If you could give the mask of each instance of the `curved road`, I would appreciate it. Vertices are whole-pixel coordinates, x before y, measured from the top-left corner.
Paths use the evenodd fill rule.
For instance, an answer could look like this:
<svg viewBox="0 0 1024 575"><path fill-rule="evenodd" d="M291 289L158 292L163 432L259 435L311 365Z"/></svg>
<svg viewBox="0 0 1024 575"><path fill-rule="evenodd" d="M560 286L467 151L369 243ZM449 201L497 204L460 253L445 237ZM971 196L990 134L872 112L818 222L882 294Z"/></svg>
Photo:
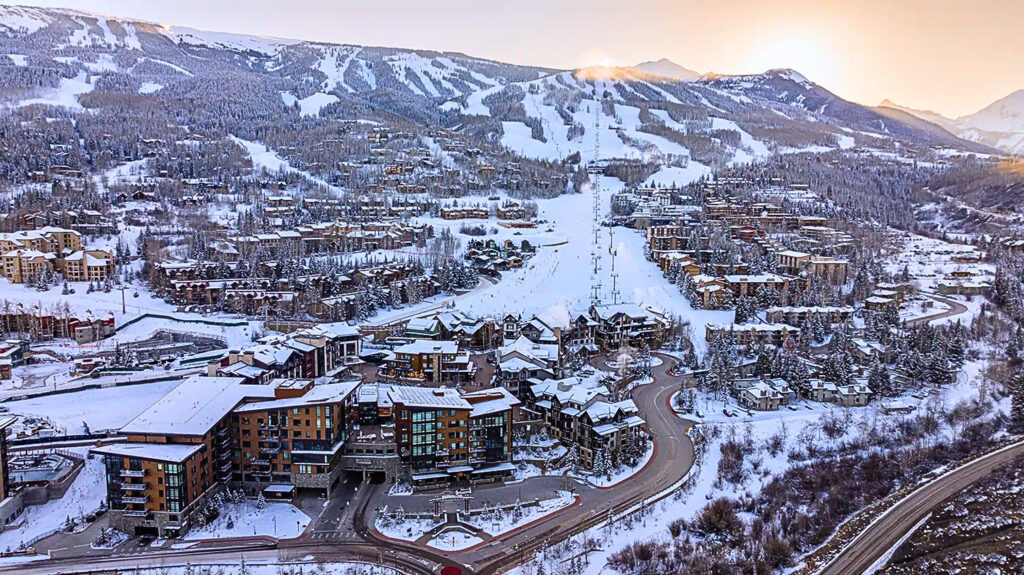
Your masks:
<svg viewBox="0 0 1024 575"><path fill-rule="evenodd" d="M512 532L496 537L483 546L458 552L443 552L381 537L367 525L367 507L375 498L372 493L363 495L353 517L355 531L366 541L357 543L319 542L300 539L269 543L249 543L225 548L148 552L124 556L54 559L0 567L0 573L10 572L28 575L39 575L82 570L177 565L186 563L236 563L242 554L251 562L261 560L297 560L311 556L321 561L340 561L353 560L390 565L409 575L431 575L448 565L461 566L466 574L491 575L521 562L542 546L555 543L606 521L610 510L617 515L641 503L650 503L684 478L694 463L694 446L685 432L694 423L679 418L670 408L669 399L678 388L678 378L667 375L669 368L679 362L675 358L658 354L664 360L660 366L653 368L654 382L636 387L631 394L645 419L654 442L654 453L644 468L630 479L611 488L601 489L581 485L576 489L580 496L579 503Z"/></svg>
<svg viewBox="0 0 1024 575"><path fill-rule="evenodd" d="M1024 439L1003 449L981 457L949 473L940 476L914 491L885 512L862 532L833 559L816 572L820 575L858 575L865 572L889 550L933 509L955 494L986 476L997 468L1024 454Z"/></svg>
<svg viewBox="0 0 1024 575"><path fill-rule="evenodd" d="M609 489L579 488L580 503L525 527L497 537L478 548L441 554L409 543L386 541L391 545L400 547L409 553L422 557L434 557L440 564L444 558L459 563L467 573L490 575L530 557L532 552L546 545L561 541L607 520L608 512L619 513L645 501L652 502L654 497L676 484L688 473L695 460L693 445L685 431L693 423L679 418L669 407L669 400L678 388L678 380L666 372L679 361L670 356L658 354L664 360L660 366L653 368L654 382L636 387L631 394L646 420L655 446L655 452L643 470L628 480ZM356 528L377 541L384 541L372 531L366 529L364 516L357 513Z"/></svg>
<svg viewBox="0 0 1024 575"><path fill-rule="evenodd" d="M948 305L950 309L938 313L909 320L905 322L907 326L917 326L929 323L933 321L966 313L968 309L966 306L954 300L933 294L925 294L932 299Z"/></svg>

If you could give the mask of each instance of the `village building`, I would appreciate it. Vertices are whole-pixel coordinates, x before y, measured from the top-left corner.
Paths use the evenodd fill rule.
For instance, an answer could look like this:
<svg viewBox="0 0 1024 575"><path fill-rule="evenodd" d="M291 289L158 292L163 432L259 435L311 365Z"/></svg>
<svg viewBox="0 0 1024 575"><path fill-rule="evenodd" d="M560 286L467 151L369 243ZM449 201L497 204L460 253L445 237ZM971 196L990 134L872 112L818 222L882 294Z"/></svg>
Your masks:
<svg viewBox="0 0 1024 575"><path fill-rule="evenodd" d="M467 382L475 376L477 368L471 360L468 352L460 349L456 341L415 340L410 343L396 348L379 369L378 375L383 378L402 382L417 383L433 382L438 383L445 382L456 383Z"/></svg>

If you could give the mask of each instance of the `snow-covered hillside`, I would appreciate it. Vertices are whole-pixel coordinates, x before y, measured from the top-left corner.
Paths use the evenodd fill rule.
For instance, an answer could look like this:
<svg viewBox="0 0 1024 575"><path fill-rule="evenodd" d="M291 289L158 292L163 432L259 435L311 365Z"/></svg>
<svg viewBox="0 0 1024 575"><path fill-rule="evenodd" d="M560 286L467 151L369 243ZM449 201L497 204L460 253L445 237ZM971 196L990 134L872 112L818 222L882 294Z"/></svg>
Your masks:
<svg viewBox="0 0 1024 575"><path fill-rule="evenodd" d="M941 126L957 136L966 140L987 145L1011 154L1024 155L1024 88L996 101L975 113L952 119L931 111L924 111L898 105L888 100L883 101L882 106L900 110Z"/></svg>
<svg viewBox="0 0 1024 575"><path fill-rule="evenodd" d="M0 6L0 53L9 57L0 61L0 86L19 99L8 103L18 105L45 103L80 109L79 96L101 83L103 92L124 92L156 98L194 98L201 93L223 93L214 86L227 78L258 87L242 94L252 100L239 106L275 107L282 113L294 107L302 118L317 118L330 109L353 106L423 124L456 127L471 118L473 135L503 145L527 157L557 160L579 156L584 160L595 159L599 140L601 157L641 158L683 169L743 163L777 152L848 147L859 144L885 147L895 141L969 149L973 144L919 129L838 97L793 70L773 70L760 75L696 77L696 73L665 59L626 68L595 67L564 71L496 62L457 53L333 44L203 31L186 27L142 22L70 10Z"/></svg>

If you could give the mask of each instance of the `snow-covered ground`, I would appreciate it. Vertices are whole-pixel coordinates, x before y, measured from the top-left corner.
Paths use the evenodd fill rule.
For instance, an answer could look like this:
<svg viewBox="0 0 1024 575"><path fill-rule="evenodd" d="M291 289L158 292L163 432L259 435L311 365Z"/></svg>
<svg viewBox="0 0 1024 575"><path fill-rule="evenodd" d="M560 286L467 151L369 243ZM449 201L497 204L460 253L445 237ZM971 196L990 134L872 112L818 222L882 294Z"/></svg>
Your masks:
<svg viewBox="0 0 1024 575"><path fill-rule="evenodd" d="M570 506L575 502L575 495L567 491L557 491L554 497L542 500L536 506L520 506L518 510L512 509L489 508L481 513L468 517L462 516L462 520L492 536L499 536ZM380 513L375 528L384 535L391 538L407 541L415 541L423 537L443 523L443 520L408 518L397 520ZM429 541L428 545L444 550L454 550L467 548L481 541L478 537L454 526Z"/></svg>
<svg viewBox="0 0 1024 575"><path fill-rule="evenodd" d="M317 116L323 108L328 105L339 101L338 97L332 94L328 94L321 92L314 93L313 95L300 99L288 92L281 92L282 99L286 106L292 107L298 104L301 116Z"/></svg>
<svg viewBox="0 0 1024 575"><path fill-rule="evenodd" d="M611 470L608 474L593 474L583 477L586 481L598 487L606 488L615 486L626 481L638 473L650 460L654 453L653 444L648 443L643 456L638 461L636 465L632 466L623 465Z"/></svg>
<svg viewBox="0 0 1024 575"><path fill-rule="evenodd" d="M428 546L444 551L455 551L469 548L483 541L481 538L460 530L455 529L444 532L427 543Z"/></svg>
<svg viewBox="0 0 1024 575"><path fill-rule="evenodd" d="M85 526L79 519L101 508L106 498L106 482L102 458L94 457L85 459L85 465L63 498L53 500L38 506L27 506L22 514L15 520L15 525L0 533L0 550L15 549L22 545L31 545L34 541L62 529L69 519L77 523L79 529ZM88 448L75 448L70 450L83 455L88 452Z"/></svg>
<svg viewBox="0 0 1024 575"><path fill-rule="evenodd" d="M472 517L467 521L472 525L483 530L489 534L495 536L506 533L543 517L559 511L575 503L575 496L569 491L558 491L556 497L543 500L536 506L521 508L521 516L517 517L515 513L494 510Z"/></svg>
<svg viewBox="0 0 1024 575"><path fill-rule="evenodd" d="M565 195L552 199L537 200L540 220L549 221L532 230L516 230L498 227L496 234L486 237L501 242L508 238L516 242L527 240L539 249L523 268L502 273L502 278L497 286L458 299L458 310L479 317L500 317L507 313L529 315L540 314L566 321L574 311L583 311L589 306L593 272L590 254L593 241L590 189L585 189L585 193ZM643 257L644 235L634 230L616 227L614 231L615 268L620 301L652 306L689 321L695 334L702 334L707 323L731 322L732 311L694 310L677 287L666 280L657 266ZM601 228L600 249L603 259L598 275L604 301L611 301L612 281L608 247L610 240L608 228ZM610 206L610 196L624 186L619 179L601 177L602 206ZM419 222L428 223L438 229L449 226L456 235L461 222L419 217ZM697 337L695 343L703 346L703 338ZM690 183L677 180L677 184Z"/></svg>
<svg viewBox="0 0 1024 575"><path fill-rule="evenodd" d="M60 78L59 87L55 89L46 90L42 95L17 102L14 106L21 107L40 104L41 105L60 106L75 109L82 109L77 97L82 94L90 92L95 88L92 80L86 73L82 72L73 78Z"/></svg>
<svg viewBox="0 0 1024 575"><path fill-rule="evenodd" d="M196 540L256 536L269 536L281 539L299 537L310 522L310 517L289 502L267 502L262 510L256 501L245 501L240 503L225 503L217 519L207 525L193 528L185 535L184 540Z"/></svg>
<svg viewBox="0 0 1024 575"><path fill-rule="evenodd" d="M919 288L932 290L938 281L954 272L972 272L978 275L975 279L991 278L994 274L994 265L987 263L957 263L952 260L953 256L979 255L979 250L973 245L949 242L934 238L900 232L894 232L902 243L899 249L884 261L888 272L899 275L905 268Z"/></svg>

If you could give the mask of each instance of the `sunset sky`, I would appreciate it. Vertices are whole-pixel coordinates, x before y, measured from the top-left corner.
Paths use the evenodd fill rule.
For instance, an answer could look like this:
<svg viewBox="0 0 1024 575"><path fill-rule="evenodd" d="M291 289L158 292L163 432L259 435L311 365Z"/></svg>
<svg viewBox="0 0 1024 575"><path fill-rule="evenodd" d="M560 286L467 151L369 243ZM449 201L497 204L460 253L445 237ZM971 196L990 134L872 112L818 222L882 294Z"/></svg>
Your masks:
<svg viewBox="0 0 1024 575"><path fill-rule="evenodd" d="M902 105L934 110L949 116L968 114L1024 86L1024 0L865 0L861 1L745 0L689 1L650 0L612 1L519 0L514 2L421 0L290 0L286 2L266 0L21 0L34 5L69 7L114 15L220 31L342 43L460 51L470 55L517 63L568 69L593 64L627 65L664 57L700 72L749 73L776 67L791 67L843 97L873 106L886 97Z"/></svg>

